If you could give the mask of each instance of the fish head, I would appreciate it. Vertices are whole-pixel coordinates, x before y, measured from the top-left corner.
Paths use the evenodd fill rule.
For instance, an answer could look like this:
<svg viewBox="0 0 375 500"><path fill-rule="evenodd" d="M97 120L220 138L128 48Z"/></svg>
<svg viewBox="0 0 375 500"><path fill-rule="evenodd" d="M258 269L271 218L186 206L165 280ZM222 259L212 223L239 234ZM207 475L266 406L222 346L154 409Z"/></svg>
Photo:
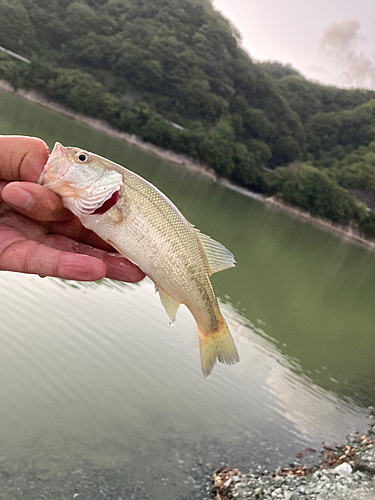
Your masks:
<svg viewBox="0 0 375 500"><path fill-rule="evenodd" d="M61 196L65 207L79 217L84 217L98 212L104 204L120 191L123 183L123 178L120 172L110 168L99 156L81 149L73 147L65 147L57 142L54 147L38 182Z"/></svg>

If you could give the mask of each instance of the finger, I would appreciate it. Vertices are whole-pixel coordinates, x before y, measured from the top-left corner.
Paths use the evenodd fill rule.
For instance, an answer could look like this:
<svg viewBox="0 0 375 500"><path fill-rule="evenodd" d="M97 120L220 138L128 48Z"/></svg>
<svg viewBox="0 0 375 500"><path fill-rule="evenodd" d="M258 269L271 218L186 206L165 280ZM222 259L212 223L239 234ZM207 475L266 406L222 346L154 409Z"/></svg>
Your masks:
<svg viewBox="0 0 375 500"><path fill-rule="evenodd" d="M67 222L53 222L50 224L50 228L53 233L59 234L67 237L87 244L94 247L109 251L114 251L113 247L105 242L98 236L94 232L83 227L78 218L75 218Z"/></svg>
<svg viewBox="0 0 375 500"><path fill-rule="evenodd" d="M2 201L2 191L4 187L8 184L8 181L0 180L0 201Z"/></svg>
<svg viewBox="0 0 375 500"><path fill-rule="evenodd" d="M7 180L23 180L33 182L37 181L48 159L49 153L49 149L45 142L38 138L22 136L0 136L0 178Z"/></svg>
<svg viewBox="0 0 375 500"><path fill-rule="evenodd" d="M90 256L70 253L51 248L38 242L23 239L13 240L0 254L0 270L33 274L37 274L41 276L51 276L66 279L86 281L95 281L103 278L106 274L106 264L101 260Z"/></svg>
<svg viewBox="0 0 375 500"><path fill-rule="evenodd" d="M56 233L55 226L62 226L68 228L71 226L77 227L74 231L69 231L67 228L67 235L69 238L73 232L72 240L76 240L75 235L81 233L81 237L87 233L87 239L81 239L82 242L109 251L113 251L112 247L108 245L96 235L83 227L78 219L74 217L71 221L63 222L57 222L49 223L37 222L23 216L13 211L10 211L1 217L0 234L0 253L2 246L2 242L6 233L13 228L23 235L24 238L40 242L44 242L45 238L48 233ZM93 243L90 242L90 234L92 234ZM64 234L62 232L57 234Z"/></svg>
<svg viewBox="0 0 375 500"><path fill-rule="evenodd" d="M5 202L22 214L39 221L56 221L69 220L74 217L70 211L63 207L62 201L60 197L51 191L36 183L22 182L10 182L2 189L1 196Z"/></svg>
<svg viewBox="0 0 375 500"><path fill-rule="evenodd" d="M145 273L142 271L134 264L124 257L118 254L107 254L103 260L107 267L106 277L112 279L119 281L123 281L131 283L135 283L140 281L145 278Z"/></svg>
<svg viewBox="0 0 375 500"><path fill-rule="evenodd" d="M6 211L10 210L10 208L7 204L3 203L1 203L3 201L2 198L2 192L5 186L7 185L8 181L0 180L0 216L1 217L4 211L5 208L5 212Z"/></svg>
<svg viewBox="0 0 375 500"><path fill-rule="evenodd" d="M11 211L2 217L0 228L0 270L10 270L21 272L34 272L38 274L45 274L40 262L36 271L32 271L27 263L31 259L26 259L26 266L24 262L24 256L16 253L9 262L9 252L13 244L22 241L30 243L38 243L55 251L82 254L89 257L89 261L77 263L82 266L83 278L80 273L72 275L69 279L95 280L105 276L113 279L132 282L138 281L144 278L144 274L133 264L115 252L109 252L101 250L60 235L49 234L44 226ZM85 277L92 266L92 273ZM46 257L53 257L52 253L47 253ZM98 268L103 275L98 277ZM48 271L47 275L56 276ZM20 259L17 264L16 256ZM54 258L59 258L56 253ZM66 277L59 274L60 277Z"/></svg>
<svg viewBox="0 0 375 500"><path fill-rule="evenodd" d="M52 234L46 236L43 242L46 245L62 251L84 254L100 259L105 263L107 269L105 277L117 280L129 282L137 282L143 279L145 275L137 266L121 255L115 252L108 252L71 239L61 235Z"/></svg>

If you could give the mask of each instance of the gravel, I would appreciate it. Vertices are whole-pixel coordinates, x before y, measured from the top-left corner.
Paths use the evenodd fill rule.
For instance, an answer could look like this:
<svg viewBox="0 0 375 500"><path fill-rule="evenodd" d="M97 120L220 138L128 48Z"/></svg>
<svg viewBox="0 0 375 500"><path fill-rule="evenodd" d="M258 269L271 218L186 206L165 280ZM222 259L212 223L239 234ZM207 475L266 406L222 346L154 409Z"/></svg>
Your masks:
<svg viewBox="0 0 375 500"><path fill-rule="evenodd" d="M282 500L375 500L375 409L371 409L370 428L366 435L349 435L345 444L339 448L324 448L317 459L315 450L307 448L300 453L298 458L285 466L285 457L291 455L269 447L265 439L259 449L252 445L250 456L246 447L246 457L242 457L240 452L245 452L237 443L232 451L225 449L219 450L216 442L201 441L189 449L182 436L176 435L170 441L171 456L168 461L158 461L157 453L151 467L146 464L150 461L119 467L106 467L90 464L82 459L78 462L63 464L58 457L50 457L47 465L43 460L22 458L12 459L0 456L0 500L145 500L229 500L233 499ZM213 464L218 457L234 465L236 460L240 460L247 473L226 466L221 462L222 467L213 474L214 469ZM262 463L263 467L254 462L254 455ZM152 448L146 448L145 452L148 456ZM270 470L280 462L282 466ZM213 475L215 480L214 488L212 482ZM273 454L273 460L267 460ZM206 462L209 458L212 463Z"/></svg>
<svg viewBox="0 0 375 500"><path fill-rule="evenodd" d="M242 473L236 469L222 468L214 473L215 482L211 498L222 500L232 499L285 500L375 500L375 409L370 407L370 429L366 435L349 435L345 445L335 449L325 447L322 451L318 460L314 463L309 456L305 456L294 462L288 467L279 467L276 471L260 470ZM306 449L306 455L313 450Z"/></svg>

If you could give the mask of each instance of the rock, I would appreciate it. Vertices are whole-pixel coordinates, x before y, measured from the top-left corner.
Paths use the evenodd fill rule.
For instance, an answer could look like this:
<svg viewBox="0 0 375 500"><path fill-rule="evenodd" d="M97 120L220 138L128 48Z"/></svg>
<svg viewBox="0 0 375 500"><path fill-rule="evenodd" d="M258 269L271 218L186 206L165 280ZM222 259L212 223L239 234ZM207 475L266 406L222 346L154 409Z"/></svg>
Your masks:
<svg viewBox="0 0 375 500"><path fill-rule="evenodd" d="M279 468L269 474L259 466L240 476L237 471L232 477L231 483L228 489L228 498L263 500L375 500L375 428L371 422L371 430L365 435L361 436L349 435L347 439L348 444L336 449L326 447L319 461L315 459L313 464L292 463L289 468ZM336 460L331 460L331 468L327 468L327 451L331 451L332 457ZM308 469L310 474L300 474ZM349 461L340 464L343 459Z"/></svg>
<svg viewBox="0 0 375 500"><path fill-rule="evenodd" d="M333 469L334 472L342 476L348 477L347 476L351 475L352 471L352 468L350 464L346 462L344 462Z"/></svg>
<svg viewBox="0 0 375 500"><path fill-rule="evenodd" d="M284 492L284 499L287 500L299 500L299 496L295 492L287 491L288 492Z"/></svg>
<svg viewBox="0 0 375 500"><path fill-rule="evenodd" d="M228 488L232 482L233 480L233 478L229 478L228 480L223 483L223 486L226 488Z"/></svg>

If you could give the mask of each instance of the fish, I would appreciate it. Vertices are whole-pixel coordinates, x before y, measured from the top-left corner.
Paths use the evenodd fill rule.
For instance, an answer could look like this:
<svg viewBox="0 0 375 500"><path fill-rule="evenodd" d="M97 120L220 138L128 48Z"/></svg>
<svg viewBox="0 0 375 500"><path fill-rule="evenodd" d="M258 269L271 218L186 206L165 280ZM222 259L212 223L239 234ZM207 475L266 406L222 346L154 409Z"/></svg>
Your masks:
<svg viewBox="0 0 375 500"><path fill-rule="evenodd" d="M202 374L208 378L216 361L231 364L239 362L239 355L226 322L222 314L210 280L211 274L236 266L233 254L220 243L203 234L191 224L165 195L149 182L130 170L96 154L74 147L65 147L56 142L39 180L40 184L61 196L63 205L78 217L84 227L91 230L129 260L137 265L153 282L169 318L170 324L174 324L177 312L182 303L187 307L197 323Z"/></svg>

